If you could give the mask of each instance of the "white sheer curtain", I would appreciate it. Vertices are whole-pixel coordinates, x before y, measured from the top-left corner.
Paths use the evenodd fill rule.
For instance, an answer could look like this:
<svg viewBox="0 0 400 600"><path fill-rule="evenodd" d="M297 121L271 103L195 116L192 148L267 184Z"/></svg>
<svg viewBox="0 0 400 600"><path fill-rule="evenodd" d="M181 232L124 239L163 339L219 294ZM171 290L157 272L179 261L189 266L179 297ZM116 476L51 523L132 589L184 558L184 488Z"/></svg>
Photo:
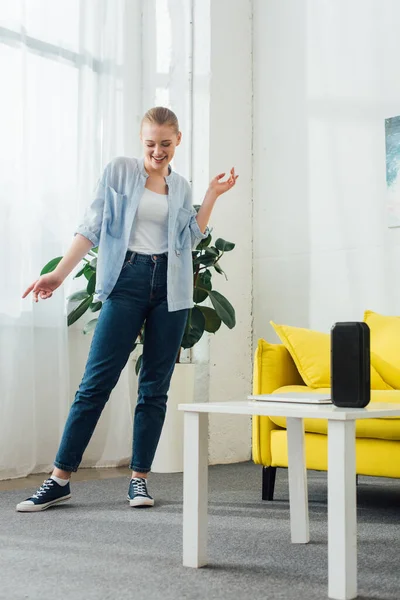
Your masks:
<svg viewBox="0 0 400 600"><path fill-rule="evenodd" d="M2 77L2 92L0 96L0 269L2 284L0 299L0 480L51 469L67 413L83 371L89 339L81 334L82 322L66 330L66 297L71 290L71 281L56 292L52 299L34 305L30 299L21 300L22 292L37 276L49 259L63 254L71 241L74 229L87 203L103 166L114 156L132 153L131 139L138 134L135 106L131 105L136 58L129 55L133 48L134 23L128 29L126 12L133 9L128 0L0 0L0 70ZM84 465L117 464L128 460L131 450L132 409L127 376L125 372L101 420L98 429L84 457Z"/></svg>

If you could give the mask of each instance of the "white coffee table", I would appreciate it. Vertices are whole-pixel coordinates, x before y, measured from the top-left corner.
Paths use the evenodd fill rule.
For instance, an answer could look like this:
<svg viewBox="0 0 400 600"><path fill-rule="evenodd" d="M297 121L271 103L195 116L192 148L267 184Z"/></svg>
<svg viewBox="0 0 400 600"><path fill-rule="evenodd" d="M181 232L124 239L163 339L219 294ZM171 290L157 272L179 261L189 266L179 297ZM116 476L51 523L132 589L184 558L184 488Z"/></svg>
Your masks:
<svg viewBox="0 0 400 600"><path fill-rule="evenodd" d="M250 401L231 402L180 404L179 409L184 411L184 487L183 510L183 566L198 568L207 565L208 519L207 515L208 493L208 413L287 417L289 491L291 535L292 543L309 543L308 503L303 418L322 418L328 421L328 597L338 600L349 600L357 597L357 540L355 447L355 419L400 417L400 404L371 404L363 409L339 408L329 405L315 405Z"/></svg>

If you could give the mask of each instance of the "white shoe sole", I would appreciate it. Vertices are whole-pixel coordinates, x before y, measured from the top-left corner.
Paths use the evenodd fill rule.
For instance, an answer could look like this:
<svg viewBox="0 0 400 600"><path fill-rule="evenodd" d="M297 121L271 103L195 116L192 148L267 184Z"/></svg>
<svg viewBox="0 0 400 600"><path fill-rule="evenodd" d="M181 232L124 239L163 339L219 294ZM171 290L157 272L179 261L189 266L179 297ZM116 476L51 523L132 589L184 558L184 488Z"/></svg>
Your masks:
<svg viewBox="0 0 400 600"><path fill-rule="evenodd" d="M133 507L137 508L144 507L150 507L154 506L154 499L146 498L142 497L138 497L133 499L128 498L130 506Z"/></svg>
<svg viewBox="0 0 400 600"><path fill-rule="evenodd" d="M21 503L16 506L16 511L21 512L37 512L45 510L50 507L54 505L68 500L71 498L71 494L63 497L41 505L29 504Z"/></svg>

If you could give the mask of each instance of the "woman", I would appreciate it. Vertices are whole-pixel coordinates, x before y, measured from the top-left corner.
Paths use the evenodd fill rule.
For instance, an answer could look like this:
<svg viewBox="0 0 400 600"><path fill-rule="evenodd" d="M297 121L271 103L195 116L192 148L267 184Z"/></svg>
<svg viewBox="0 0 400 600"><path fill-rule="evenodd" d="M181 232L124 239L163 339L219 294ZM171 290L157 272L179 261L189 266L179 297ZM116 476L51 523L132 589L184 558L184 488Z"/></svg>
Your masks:
<svg viewBox="0 0 400 600"><path fill-rule="evenodd" d="M207 224L217 197L235 185L237 176L232 168L228 181L221 181L225 174L219 174L211 182L197 216L192 206L190 186L184 178L173 171L169 165L181 140L177 116L167 108L157 107L147 111L142 121L140 135L144 150L144 159L118 158L108 164L99 183L95 197L75 235L72 245L53 272L42 276L25 291L24 298L32 291L34 301L49 298L92 247L98 246L97 278L95 299L103 303L93 338L83 378L71 407L54 465L53 473L31 497L17 505L17 511L37 512L71 498L69 481L72 473L77 470L102 411L128 359L141 327L145 322L145 333L137 405L135 410L133 448L131 465L132 475L127 496L131 507L154 506L154 501L147 489L147 481L165 418L168 389L182 339L189 310L193 305L192 249L208 235Z"/></svg>

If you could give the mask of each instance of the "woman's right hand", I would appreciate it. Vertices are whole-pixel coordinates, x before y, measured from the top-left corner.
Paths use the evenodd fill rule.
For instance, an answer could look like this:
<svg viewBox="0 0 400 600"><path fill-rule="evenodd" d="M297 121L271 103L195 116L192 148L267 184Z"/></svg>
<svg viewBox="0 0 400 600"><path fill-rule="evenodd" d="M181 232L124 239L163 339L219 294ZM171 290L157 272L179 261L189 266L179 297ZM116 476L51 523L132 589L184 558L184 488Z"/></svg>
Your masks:
<svg viewBox="0 0 400 600"><path fill-rule="evenodd" d="M55 290L63 283L63 279L54 271L53 272L40 276L38 280L31 284L24 293L22 297L23 298L27 297L31 291L32 292L34 301L37 302L39 297L44 300L50 298Z"/></svg>

